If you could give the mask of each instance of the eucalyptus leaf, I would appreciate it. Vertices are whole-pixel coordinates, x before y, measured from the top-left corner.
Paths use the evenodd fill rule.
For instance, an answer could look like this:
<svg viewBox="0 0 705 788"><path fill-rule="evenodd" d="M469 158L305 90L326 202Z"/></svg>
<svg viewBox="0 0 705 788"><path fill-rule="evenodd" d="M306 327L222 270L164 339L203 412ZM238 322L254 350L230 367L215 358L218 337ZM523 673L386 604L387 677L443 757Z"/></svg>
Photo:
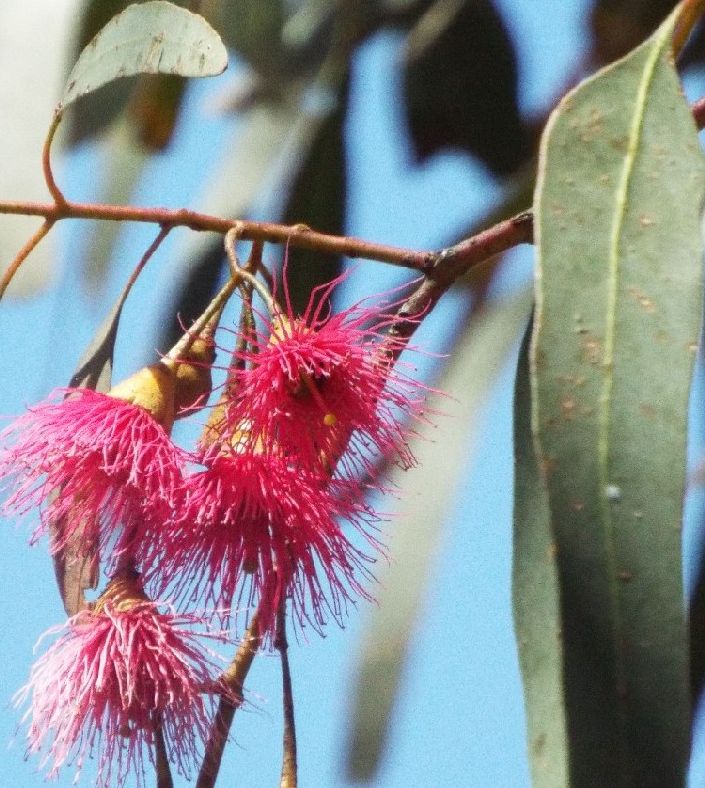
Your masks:
<svg viewBox="0 0 705 788"><path fill-rule="evenodd" d="M530 328L521 347L515 389L514 424L515 486L512 595L517 646L522 673L527 714L527 745L534 788L563 788L568 785L568 767L569 753L564 701L563 658L560 599L556 551L552 532L547 490L537 461L531 428L531 398L528 355Z"/></svg>
<svg viewBox="0 0 705 788"><path fill-rule="evenodd" d="M61 140L70 147L85 139L94 137L110 124L121 112L128 101L134 80L122 79L108 83L73 106L65 121L66 130ZM100 30L114 17L130 5L130 0L83 0L67 62L68 66L74 65L83 50Z"/></svg>
<svg viewBox="0 0 705 788"><path fill-rule="evenodd" d="M142 73L179 75L185 77L200 77L219 74L227 68L227 53L219 36L202 17L163 0L155 0L147 3L131 5L107 24L84 49L69 76L60 106L62 110L79 98L118 78Z"/></svg>
<svg viewBox="0 0 705 788"><path fill-rule="evenodd" d="M395 522L394 549L390 565L380 573L376 607L362 639L360 665L357 676L347 754L347 773L354 780L370 780L376 771L388 736L392 711L418 611L429 581L429 568L440 542L444 518L452 505L456 489L473 446L478 415L526 324L531 307L531 294L526 293L488 304L460 336L437 387L449 396L436 395L429 398L428 410L444 412L436 426L422 425L412 447L419 461L418 467L405 472L396 469L391 478L407 513Z"/></svg>
<svg viewBox="0 0 705 788"><path fill-rule="evenodd" d="M688 397L701 314L702 264L700 214L705 184L705 165L690 110L684 100L669 50L677 14L673 14L644 45L570 92L550 118L542 143L535 204L537 309L532 354L533 431L547 488L560 584L571 786L683 786L690 746L690 707L688 650L681 566L681 527L685 474L685 440Z"/></svg>

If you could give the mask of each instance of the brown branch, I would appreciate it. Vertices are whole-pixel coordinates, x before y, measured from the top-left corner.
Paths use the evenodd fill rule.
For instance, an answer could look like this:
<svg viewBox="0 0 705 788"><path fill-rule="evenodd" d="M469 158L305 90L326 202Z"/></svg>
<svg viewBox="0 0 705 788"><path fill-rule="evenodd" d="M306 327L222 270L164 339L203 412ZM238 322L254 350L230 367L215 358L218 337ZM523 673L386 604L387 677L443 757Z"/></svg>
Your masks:
<svg viewBox="0 0 705 788"><path fill-rule="evenodd" d="M242 705L244 698L243 691L244 683L254 658L260 646L261 638L256 612L231 664L220 679L227 691L222 694L217 711L212 724L200 772L196 784L196 788L214 788L218 776L225 746L236 710Z"/></svg>
<svg viewBox="0 0 705 788"><path fill-rule="evenodd" d="M57 205L66 205L66 199L57 184L54 177L51 165L51 146L62 116L61 112L57 112L54 117L47 134L44 145L42 155L42 166L46 184L54 200Z"/></svg>
<svg viewBox="0 0 705 788"><path fill-rule="evenodd" d="M682 51L693 29L705 11L705 0L685 0L682 5L679 18L675 27L673 38L673 49L674 57L677 58Z"/></svg>
<svg viewBox="0 0 705 788"><path fill-rule="evenodd" d="M288 243L295 247L311 249L324 253L338 254L354 258L363 258L427 272L435 268L440 258L448 252L418 251L365 241L359 238L328 235L312 230L304 225L290 226L272 223L226 219L183 209L152 208L114 205L74 203L57 204L22 202L0 202L0 214L42 216L48 221L55 222L66 218L155 223L167 227L184 226L196 231L205 231L225 234L234 227L239 227L239 239L275 243ZM455 262L461 262L466 253L475 262L479 262L497 252L490 250L486 255L478 245L488 235L486 231L458 246ZM500 252L518 243L513 226L505 222L495 226L493 237L497 242L502 232L510 231Z"/></svg>
<svg viewBox="0 0 705 788"><path fill-rule="evenodd" d="M13 277L24 261L40 242L49 232L53 226L55 220L46 219L34 234L27 241L10 264L0 280L0 298L1 300Z"/></svg>
<svg viewBox="0 0 705 788"><path fill-rule="evenodd" d="M173 788L173 780L168 759L161 721L155 719L155 730L156 772L157 788Z"/></svg>
<svg viewBox="0 0 705 788"><path fill-rule="evenodd" d="M691 108L696 125L699 130L705 129L705 97L702 97L695 102L691 107Z"/></svg>
<svg viewBox="0 0 705 788"><path fill-rule="evenodd" d="M283 754L280 788L297 788L297 751L294 706L291 675L288 657L288 644L286 632L286 599L283 599L277 615L277 629L275 646L280 653L282 669L283 715L284 719Z"/></svg>
<svg viewBox="0 0 705 788"><path fill-rule="evenodd" d="M526 211L442 252L418 251L365 241L358 238L323 234L301 224L290 226L273 223L226 219L189 210L67 202L57 187L51 191L56 200L53 204L30 202L0 201L0 214L42 216L50 224L65 218L154 223L167 227L184 226L196 231L205 231L223 234L238 226L242 240L289 244L296 247L355 258L363 258L423 271L429 280L436 282L435 287L426 286L410 306L429 308L437 301L436 291L446 292L448 276L456 277L492 256L521 243L530 242L532 235L532 214ZM693 116L699 130L705 126L705 97L692 105ZM705 0L691 0L684 11L700 9L705 5ZM54 183L50 168L47 184Z"/></svg>
<svg viewBox="0 0 705 788"><path fill-rule="evenodd" d="M67 202L62 204L6 201L0 201L0 214L40 216L55 222L64 219L87 219L111 221L129 221L160 224L166 226L183 226L196 231L206 231L224 234L237 225L242 228L240 239L276 243L289 243L293 246L356 258L365 258L423 271L434 265L434 253L416 251L388 245L374 243L351 237L326 235L301 224L291 226L273 223L226 219L185 209L176 209Z"/></svg>
<svg viewBox="0 0 705 788"><path fill-rule="evenodd" d="M421 319L433 309L438 301L457 279L474 266L517 245L533 242L533 217L531 211L525 211L438 253L436 265L432 271L426 274L422 282L407 300L402 304L397 313L398 321L391 327L387 344L388 354L394 360L398 357L418 326Z"/></svg>

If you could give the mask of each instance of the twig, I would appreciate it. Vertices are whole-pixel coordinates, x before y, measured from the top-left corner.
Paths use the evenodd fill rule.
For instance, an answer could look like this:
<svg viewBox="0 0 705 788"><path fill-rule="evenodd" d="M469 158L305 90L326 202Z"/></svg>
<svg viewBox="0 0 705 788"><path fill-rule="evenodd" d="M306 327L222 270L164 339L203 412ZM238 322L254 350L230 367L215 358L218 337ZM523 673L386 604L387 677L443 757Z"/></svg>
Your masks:
<svg viewBox="0 0 705 788"><path fill-rule="evenodd" d="M173 780L168 759L163 732L161 720L155 718L155 732L156 770L157 788L173 788Z"/></svg>
<svg viewBox="0 0 705 788"><path fill-rule="evenodd" d="M42 159L42 166L45 179L48 189L57 205L62 206L66 204L66 200L62 192L59 188L55 180L51 166L51 146L62 116L62 112L57 112L54 117L48 131L43 148Z"/></svg>
<svg viewBox="0 0 705 788"><path fill-rule="evenodd" d="M701 129L705 128L705 97L702 97L695 102L691 107L693 115L697 128Z"/></svg>
<svg viewBox="0 0 705 788"><path fill-rule="evenodd" d="M293 694L290 668L288 658L288 645L286 631L286 599L284 598L277 615L277 629L275 646L280 653L282 668L283 713L284 721L282 772L281 775L280 788L297 788L297 750Z"/></svg>
<svg viewBox="0 0 705 788"><path fill-rule="evenodd" d="M146 250L135 268L131 274L125 286L125 290L130 290L146 265L166 238L172 228L171 226L161 226L158 234Z"/></svg>
<svg viewBox="0 0 705 788"><path fill-rule="evenodd" d="M230 278L213 299L202 314L198 318L185 332L177 342L164 357L165 361L174 363L183 359L196 339L200 336L205 327L222 311L225 305L239 284L239 280L235 278Z"/></svg>
<svg viewBox="0 0 705 788"><path fill-rule="evenodd" d="M310 249L325 253L372 260L417 270L423 272L433 269L437 264L440 253L431 251L418 251L370 242L354 237L326 235L302 225L291 226L272 223L225 219L184 209L155 208L70 202L61 205L29 202L0 202L0 214L40 216L53 222L68 218L114 221L130 221L159 224L172 227L181 226L197 231L204 231L225 234L233 227L240 226L240 239L276 243L288 243L294 247ZM514 238L508 237L505 246L508 250L514 244Z"/></svg>
<svg viewBox="0 0 705 788"><path fill-rule="evenodd" d="M290 244L296 247L355 258L363 258L414 269L426 273L443 269L465 271L495 255L521 243L530 242L532 233L532 215L526 211L442 252L417 251L375 243L352 237L326 235L303 225L290 226L272 223L227 219L187 210L68 202L55 184L48 160L48 150L54 130L52 123L45 150L44 167L48 185L56 202L51 204L34 202L0 201L0 214L38 216L43 216L49 225L65 218L156 223L166 227L184 226L196 231L208 231L224 234L237 225L243 240ZM690 0L684 7L682 22L676 35L682 37L705 7L705 0ZM699 130L705 127L705 97L692 104L693 117ZM454 252L452 265L443 263L450 251ZM425 291L425 298L433 295L433 289Z"/></svg>
<svg viewBox="0 0 705 788"><path fill-rule="evenodd" d="M705 0L685 0L682 5L680 15L674 31L673 40L673 48L674 58L677 58L683 49L693 29L705 11Z"/></svg>
<svg viewBox="0 0 705 788"><path fill-rule="evenodd" d="M49 232L53 226L55 220L46 219L34 234L27 241L10 264L0 280L0 298L1 300L13 277L24 261L40 242Z"/></svg>
<svg viewBox="0 0 705 788"><path fill-rule="evenodd" d="M438 253L438 261L434 270L426 275L422 282L412 294L401 306L397 312L398 321L390 328L387 351L392 360L396 360L418 326L421 318L431 311L441 297L457 279L474 266L521 243L533 243L533 217L531 211L525 211L449 248Z"/></svg>
<svg viewBox="0 0 705 788"><path fill-rule="evenodd" d="M227 690L221 697L218 708L212 724L200 772L196 784L196 788L214 788L219 772L223 753L235 712L243 703L243 685L261 642L257 614L256 612L231 664L221 677L221 681Z"/></svg>

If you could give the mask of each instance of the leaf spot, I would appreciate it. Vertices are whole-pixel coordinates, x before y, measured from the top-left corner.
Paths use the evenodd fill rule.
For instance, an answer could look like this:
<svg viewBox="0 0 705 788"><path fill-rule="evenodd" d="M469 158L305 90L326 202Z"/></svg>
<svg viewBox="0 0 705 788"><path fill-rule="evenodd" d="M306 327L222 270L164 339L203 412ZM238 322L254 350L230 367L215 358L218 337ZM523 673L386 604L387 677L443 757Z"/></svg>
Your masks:
<svg viewBox="0 0 705 788"><path fill-rule="evenodd" d="M604 491L605 496L609 502L613 503L617 503L621 501L622 497L622 489L618 486L613 484L609 484L605 486Z"/></svg>

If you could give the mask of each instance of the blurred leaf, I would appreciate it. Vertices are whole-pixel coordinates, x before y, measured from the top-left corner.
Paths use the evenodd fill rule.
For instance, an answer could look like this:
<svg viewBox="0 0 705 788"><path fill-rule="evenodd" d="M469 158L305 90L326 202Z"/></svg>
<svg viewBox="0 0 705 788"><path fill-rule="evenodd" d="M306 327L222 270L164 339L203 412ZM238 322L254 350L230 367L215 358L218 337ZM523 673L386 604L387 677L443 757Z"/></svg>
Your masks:
<svg viewBox="0 0 705 788"><path fill-rule="evenodd" d="M101 177L99 201L108 204L127 204L132 197L150 157L150 152L164 148L171 139L186 84L184 79L167 75L142 75L136 84L128 106L127 117L117 119L102 140L101 152L106 165ZM92 224L91 232L87 239L83 283L89 293L94 294L99 291L101 283L105 281L117 239L124 228L118 222L97 222Z"/></svg>
<svg viewBox="0 0 705 788"><path fill-rule="evenodd" d="M303 151L303 161L299 163L298 174L293 184L284 216L285 224L306 224L319 231L335 235L343 235L345 226L346 204L346 177L344 135L344 127L347 105L347 86L335 109L320 123L316 135L307 151ZM331 281L340 274L343 260L339 257L323 256L319 253L308 250L289 248L288 253L290 262L287 279L289 295L296 313L303 313L313 290L318 285Z"/></svg>
<svg viewBox="0 0 705 788"><path fill-rule="evenodd" d="M446 147L460 147L479 157L494 174L506 175L516 170L531 153L528 135L520 116L517 101L517 71L514 50L501 18L489 0L437 0L409 33L405 61L405 92L411 137L417 157L422 161Z"/></svg>
<svg viewBox="0 0 705 788"><path fill-rule="evenodd" d="M299 7L287 20L282 30L281 39L292 51L299 51L306 48L313 41L319 40L326 30L330 30L336 12L342 14L343 9L328 0L303 0ZM364 0L356 5L360 8L365 5Z"/></svg>
<svg viewBox="0 0 705 788"><path fill-rule="evenodd" d="M36 0L32 3L12 2L0 3L0 29L4 30L0 52L0 104L3 120L0 124L0 198L41 202L49 197L41 169L41 152L48 122L62 86L61 71L67 38L70 32L75 10L75 0ZM14 297L29 297L48 284L55 272L55 233L50 233L24 263L10 285L8 295ZM0 270L4 269L39 225L37 217L0 216Z"/></svg>
<svg viewBox="0 0 705 788"><path fill-rule="evenodd" d="M513 602L516 636L524 689L527 718L528 747L534 788L563 788L568 785L568 745L564 701L560 598L555 549L546 487L541 477L535 454L530 422L531 406L528 351L531 329L528 328L520 354L515 392L514 415L515 486L513 564Z"/></svg>
<svg viewBox="0 0 705 788"><path fill-rule="evenodd" d="M286 19L285 0L207 0L204 4L204 12L213 22L227 46L233 49L255 70L264 76L286 73L285 62L285 54L281 39L282 29Z"/></svg>
<svg viewBox="0 0 705 788"><path fill-rule="evenodd" d="M572 786L683 786L689 751L690 704L687 630L684 613L681 562L681 528L688 396L701 313L702 259L699 212L703 199L705 168L692 118L671 62L670 44L675 13L645 45L569 93L552 115L543 141L535 206L538 257L536 327L532 349L534 431L547 484L560 577L565 658L564 669Z"/></svg>
<svg viewBox="0 0 705 788"><path fill-rule="evenodd" d="M684 49L678 59L677 64L679 71L687 69L694 66L699 67L705 65L705 20L701 19L690 36Z"/></svg>
<svg viewBox="0 0 705 788"><path fill-rule="evenodd" d="M303 0L294 4L279 0L206 0L203 11L212 18L217 29L222 33L225 43L237 52L260 77L283 94L292 78L314 73L332 47L336 45L333 29L338 20L358 15L366 7L364 3L333 3L328 0Z"/></svg>
<svg viewBox="0 0 705 788"><path fill-rule="evenodd" d="M427 412L440 411L447 415L438 418L438 426L422 425L412 445L420 466L406 472L396 469L391 476L406 514L396 519L392 561L380 574L377 591L378 605L373 611L361 645L361 664L358 672L347 754L347 773L354 780L371 780L374 776L387 739L393 706L421 601L431 579L430 572L439 545L443 523L452 503L475 442L477 418L527 321L531 306L531 294L527 291L518 296L489 303L479 314L472 317L469 326L460 336L437 386L452 399L435 394L429 397Z"/></svg>
<svg viewBox="0 0 705 788"><path fill-rule="evenodd" d="M140 77L131 96L128 108L129 120L133 126L136 140L150 151L160 151L166 148L172 137L183 98L187 81L179 76L145 74Z"/></svg>
<svg viewBox="0 0 705 788"><path fill-rule="evenodd" d="M705 558L701 553L689 609L691 702L694 708L700 701L705 685Z"/></svg>
<svg viewBox="0 0 705 788"><path fill-rule="evenodd" d="M219 74L227 67L227 53L218 35L203 18L164 0L150 2L130 6L106 25L83 50L68 79L61 106L65 107L84 95L115 79L141 73L156 73L198 77Z"/></svg>
<svg viewBox="0 0 705 788"><path fill-rule="evenodd" d="M601 65L612 62L625 55L646 39L666 17L675 6L678 0L595 0L591 18L594 51L597 63Z"/></svg>
<svg viewBox="0 0 705 788"><path fill-rule="evenodd" d="M103 140L101 152L105 162L105 166L101 173L99 201L109 204L124 204L128 203L140 179L145 166L149 160L149 153L135 138L135 128L123 118L117 120ZM87 292L93 295L99 292L106 279L117 238L126 229L120 222L93 222L81 253L84 273L81 281Z"/></svg>
<svg viewBox="0 0 705 788"><path fill-rule="evenodd" d="M222 239L210 240L210 246L188 270L185 277L178 290L176 298L157 344L157 348L171 348L183 334L183 326L189 326L202 314L215 295L221 282L221 276L225 255Z"/></svg>

